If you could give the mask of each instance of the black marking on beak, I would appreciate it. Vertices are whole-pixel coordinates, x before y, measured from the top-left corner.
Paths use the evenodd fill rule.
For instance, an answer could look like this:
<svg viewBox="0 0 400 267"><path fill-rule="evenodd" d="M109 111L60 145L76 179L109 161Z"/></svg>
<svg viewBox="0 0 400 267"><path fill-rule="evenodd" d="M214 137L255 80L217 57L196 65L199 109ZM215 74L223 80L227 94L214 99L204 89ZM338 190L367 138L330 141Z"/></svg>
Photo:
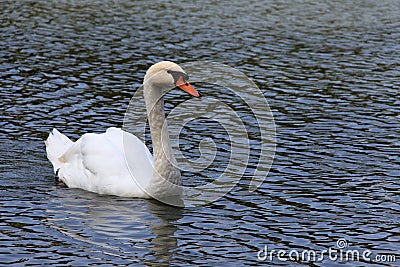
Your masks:
<svg viewBox="0 0 400 267"><path fill-rule="evenodd" d="M174 80L175 85L181 76L186 84L189 79L189 77L186 73L178 71L167 70L167 72L171 74Z"/></svg>

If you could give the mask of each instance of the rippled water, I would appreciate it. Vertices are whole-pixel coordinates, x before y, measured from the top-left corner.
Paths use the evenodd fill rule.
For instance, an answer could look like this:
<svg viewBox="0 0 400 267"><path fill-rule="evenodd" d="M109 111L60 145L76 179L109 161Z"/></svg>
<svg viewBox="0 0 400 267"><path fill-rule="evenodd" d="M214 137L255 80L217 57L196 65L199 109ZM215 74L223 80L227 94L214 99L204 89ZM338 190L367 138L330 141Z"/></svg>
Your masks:
<svg viewBox="0 0 400 267"><path fill-rule="evenodd" d="M314 265L308 262L282 261L276 258L261 262L256 255L266 245L271 249L297 250L337 248L336 240L344 237L351 249L372 251L372 255L387 254L398 256L396 262L378 264L390 266L400 266L400 199L399 195L400 183L400 111L399 76L400 4L398 0L329 1L250 1L245 4L239 1L206 1L196 4L185 1L140 2L89 1L4 1L0 3L0 85L1 109L0 118L0 191L0 265L50 264L84 266L93 264L182 265ZM155 62L166 59L181 62L200 60L216 61L238 69L250 77L264 93L274 114L277 131L277 148L275 160L266 181L255 193L246 190L253 165L248 166L247 175L228 195L208 206L190 209L177 209L161 205L154 201L103 196L63 187L54 182L51 165L46 158L43 140L53 126L75 139L87 131L100 132L111 126L121 126L128 103L148 67ZM196 157L196 141L185 135L183 146L187 156ZM202 178L209 178L220 171L218 160L225 160L222 154ZM202 125L201 121L189 127L199 132L219 125ZM326 258L316 266L336 266L342 263ZM187 174L184 178L187 184L197 184L196 176ZM207 94L224 99L210 88L197 88ZM348 261L345 265L360 266L367 262ZM227 144L216 142L223 154Z"/></svg>

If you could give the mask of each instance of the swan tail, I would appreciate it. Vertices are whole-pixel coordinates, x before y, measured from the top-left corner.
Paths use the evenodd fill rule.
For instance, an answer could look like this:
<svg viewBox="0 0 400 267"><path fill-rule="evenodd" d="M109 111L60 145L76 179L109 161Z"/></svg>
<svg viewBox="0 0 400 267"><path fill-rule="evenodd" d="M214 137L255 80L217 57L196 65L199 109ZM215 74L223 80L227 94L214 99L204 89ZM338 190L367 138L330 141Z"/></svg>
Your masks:
<svg viewBox="0 0 400 267"><path fill-rule="evenodd" d="M61 160L61 156L72 146L73 142L67 137L56 129L54 128L45 142L47 155L48 158L52 164L54 169L54 172L57 173L58 169L62 166L63 162Z"/></svg>

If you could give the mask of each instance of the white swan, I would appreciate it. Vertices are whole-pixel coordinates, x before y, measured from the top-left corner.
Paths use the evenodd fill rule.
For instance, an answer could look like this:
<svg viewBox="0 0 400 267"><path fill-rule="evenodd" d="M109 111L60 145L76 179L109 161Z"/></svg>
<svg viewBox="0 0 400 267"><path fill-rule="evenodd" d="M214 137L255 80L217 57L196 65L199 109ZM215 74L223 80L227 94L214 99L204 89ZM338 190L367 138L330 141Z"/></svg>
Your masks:
<svg viewBox="0 0 400 267"><path fill-rule="evenodd" d="M51 163L58 178L70 188L79 188L96 193L126 197L155 198L161 200L167 198L181 197L181 177L171 147L165 119L163 95L163 89L178 87L182 89L193 96L198 97L199 93L188 83L188 76L177 64L166 61L152 65L145 74L143 87L148 119L153 143L154 160L145 144L135 136L120 129L112 127L101 134L87 133L74 142L54 128L45 142L46 146L47 156Z"/></svg>

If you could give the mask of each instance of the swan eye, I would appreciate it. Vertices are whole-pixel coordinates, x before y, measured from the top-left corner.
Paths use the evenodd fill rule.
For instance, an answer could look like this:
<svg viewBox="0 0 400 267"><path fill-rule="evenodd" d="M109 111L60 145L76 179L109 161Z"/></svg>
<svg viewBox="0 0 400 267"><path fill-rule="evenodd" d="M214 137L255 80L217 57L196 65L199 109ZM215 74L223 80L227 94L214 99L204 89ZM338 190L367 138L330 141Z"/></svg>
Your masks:
<svg viewBox="0 0 400 267"><path fill-rule="evenodd" d="M185 73L179 71L167 70L167 73L171 74L173 77L175 83L180 79L178 78L182 78L186 86L188 84L189 76Z"/></svg>

